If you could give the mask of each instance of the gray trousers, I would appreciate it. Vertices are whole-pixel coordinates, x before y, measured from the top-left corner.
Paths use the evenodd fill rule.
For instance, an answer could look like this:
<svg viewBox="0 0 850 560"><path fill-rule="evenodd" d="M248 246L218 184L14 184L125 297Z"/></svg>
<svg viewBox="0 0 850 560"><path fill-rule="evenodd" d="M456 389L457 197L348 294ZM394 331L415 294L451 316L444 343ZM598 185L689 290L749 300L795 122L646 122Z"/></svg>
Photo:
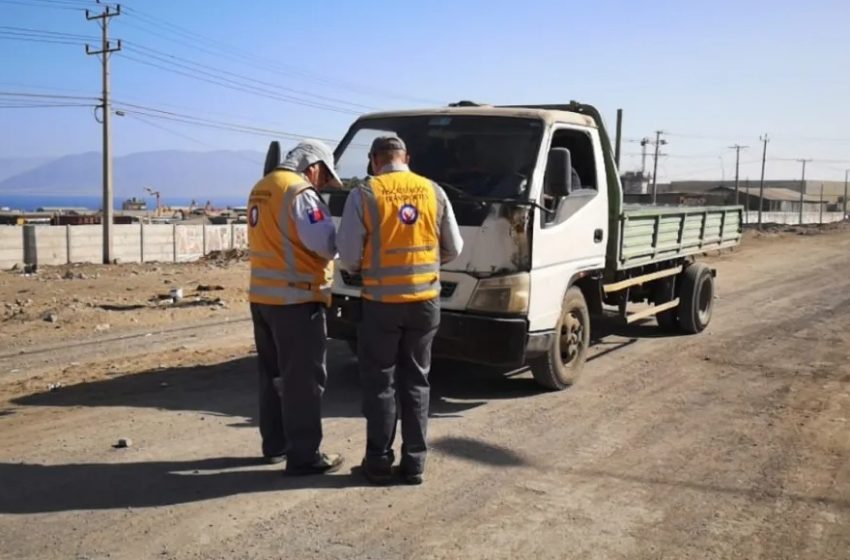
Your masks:
<svg viewBox="0 0 850 560"><path fill-rule="evenodd" d="M317 458L322 437L321 402L327 379L326 362L326 321L324 304L310 303L278 306L251 303L251 312L258 358L259 380L259 425L262 438L262 453L268 457L286 453L288 466L300 466L312 463Z"/></svg>
<svg viewBox="0 0 850 560"><path fill-rule="evenodd" d="M387 467L394 462L393 446L397 422L400 417L402 430L401 469L406 473L420 473L424 471L427 449L426 440L430 391L428 376L430 371L432 342L439 326L440 312L438 298L424 302L406 303L385 303L363 300L362 305L362 317L358 333L358 354L363 395L363 412L367 422L366 463L375 467Z"/></svg>

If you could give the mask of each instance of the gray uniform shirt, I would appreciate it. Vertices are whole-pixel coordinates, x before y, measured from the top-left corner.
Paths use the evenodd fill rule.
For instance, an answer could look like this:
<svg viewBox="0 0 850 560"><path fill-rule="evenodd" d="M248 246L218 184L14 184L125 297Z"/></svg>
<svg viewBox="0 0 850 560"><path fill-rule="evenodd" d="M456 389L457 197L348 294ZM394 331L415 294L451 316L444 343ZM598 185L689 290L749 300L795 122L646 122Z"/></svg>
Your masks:
<svg viewBox="0 0 850 560"><path fill-rule="evenodd" d="M339 258L343 268L351 272L359 272L361 268L366 235L366 227L363 217L361 193L360 189L354 189L348 196L344 208L338 233L338 243ZM463 246L463 240L451 204L442 188L435 184L437 193L437 201L442 219L439 225L440 255L440 260L443 265L453 260L461 253ZM397 171L409 171L408 165L394 164L381 169L381 173Z"/></svg>
<svg viewBox="0 0 850 560"><path fill-rule="evenodd" d="M330 261L336 257L336 234L330 210L315 190L311 188L303 191L295 197L293 212L297 231L301 241L307 249Z"/></svg>

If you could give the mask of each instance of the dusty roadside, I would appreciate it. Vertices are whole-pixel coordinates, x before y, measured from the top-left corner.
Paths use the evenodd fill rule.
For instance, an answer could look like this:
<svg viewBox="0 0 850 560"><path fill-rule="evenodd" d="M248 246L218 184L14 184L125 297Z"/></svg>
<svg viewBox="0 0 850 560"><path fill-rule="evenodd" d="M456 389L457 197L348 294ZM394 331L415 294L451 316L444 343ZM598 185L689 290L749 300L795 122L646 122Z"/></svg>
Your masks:
<svg viewBox="0 0 850 560"><path fill-rule="evenodd" d="M767 558L846 559L850 551L850 231L833 227L824 233L777 231L749 235L741 250L710 259L718 270L719 290L715 319L707 332L695 337L661 337L651 323L627 329L603 325L585 376L568 392L540 393L527 374L500 375L457 364L439 364L434 373L432 453L424 487L371 488L347 471L327 478L293 481L255 462L254 374L244 296L245 263L166 266L127 274L90 270L101 278L41 282L9 274L0 278L0 294L31 299L32 319L4 320L0 344L0 556L8 558ZM333 344L330 357L331 381L325 405L326 447L345 453L351 466L358 462L364 438L354 362L342 344ZM180 285L216 284L227 308L143 309L130 315L83 304L78 315L45 322L39 315L76 297L129 305L168 290L167 278ZM129 450L110 447L124 435L134 441ZM92 332L93 325L110 323L108 332Z"/></svg>

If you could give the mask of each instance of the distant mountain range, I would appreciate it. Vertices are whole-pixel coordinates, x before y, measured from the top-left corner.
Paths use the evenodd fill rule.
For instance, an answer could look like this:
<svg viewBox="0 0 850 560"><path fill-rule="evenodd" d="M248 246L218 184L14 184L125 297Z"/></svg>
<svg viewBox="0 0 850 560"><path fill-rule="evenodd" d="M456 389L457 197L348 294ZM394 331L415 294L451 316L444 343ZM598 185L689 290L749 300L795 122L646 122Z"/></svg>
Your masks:
<svg viewBox="0 0 850 560"><path fill-rule="evenodd" d="M53 158L45 157L21 157L17 158L0 158L0 183L8 178L36 168L50 161Z"/></svg>
<svg viewBox="0 0 850 560"><path fill-rule="evenodd" d="M135 196L145 196L144 188L149 187L169 197L195 197L202 199L229 197L243 197L261 176L265 154L252 151L221 151L201 152L166 150L150 152L142 152L114 158L113 176L116 199ZM102 156L98 151L55 158L0 158L0 193L62 195L66 194L99 193L102 183Z"/></svg>

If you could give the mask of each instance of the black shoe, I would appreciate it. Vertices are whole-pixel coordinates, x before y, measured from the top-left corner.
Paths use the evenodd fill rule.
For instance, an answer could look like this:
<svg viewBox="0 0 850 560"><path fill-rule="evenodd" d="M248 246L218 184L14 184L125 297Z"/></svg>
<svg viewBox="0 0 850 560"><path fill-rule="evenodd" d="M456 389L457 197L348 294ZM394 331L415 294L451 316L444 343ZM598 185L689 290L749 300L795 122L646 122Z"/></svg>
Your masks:
<svg viewBox="0 0 850 560"><path fill-rule="evenodd" d="M361 469L364 476L371 484L382 486L392 483L392 470L390 466L380 467L369 465L365 458L361 463Z"/></svg>
<svg viewBox="0 0 850 560"><path fill-rule="evenodd" d="M403 474L402 477L405 484L410 485L421 485L424 481L424 476L420 473L409 473L407 474Z"/></svg>
<svg viewBox="0 0 850 560"><path fill-rule="evenodd" d="M326 454L322 453L314 462L304 465L291 465L288 463L284 471L287 476L303 476L310 475L329 474L338 471L342 465L343 461L342 455L338 454Z"/></svg>
<svg viewBox="0 0 850 560"><path fill-rule="evenodd" d="M404 483L408 485L420 485L424 482L424 478L423 473L406 472L400 468L397 471L397 473L401 478Z"/></svg>
<svg viewBox="0 0 850 560"><path fill-rule="evenodd" d="M266 464L274 465L282 463L286 460L286 454L278 454L280 455L264 456L264 460Z"/></svg>

